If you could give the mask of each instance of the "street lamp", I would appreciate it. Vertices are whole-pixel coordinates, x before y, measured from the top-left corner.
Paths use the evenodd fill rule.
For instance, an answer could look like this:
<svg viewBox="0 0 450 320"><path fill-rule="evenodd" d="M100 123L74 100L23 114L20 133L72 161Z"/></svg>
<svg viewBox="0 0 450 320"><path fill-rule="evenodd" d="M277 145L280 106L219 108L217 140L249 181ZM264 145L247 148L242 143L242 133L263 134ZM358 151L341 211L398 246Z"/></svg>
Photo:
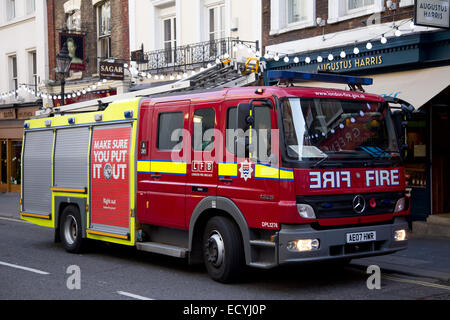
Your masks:
<svg viewBox="0 0 450 320"><path fill-rule="evenodd" d="M59 76L61 80L61 105L64 106L65 98L64 99L65 91L64 93L65 84L65 80L66 76L69 71L72 59L69 55L67 44L67 42L66 41L63 45L62 49L58 55L56 57L56 64L57 66L55 71Z"/></svg>

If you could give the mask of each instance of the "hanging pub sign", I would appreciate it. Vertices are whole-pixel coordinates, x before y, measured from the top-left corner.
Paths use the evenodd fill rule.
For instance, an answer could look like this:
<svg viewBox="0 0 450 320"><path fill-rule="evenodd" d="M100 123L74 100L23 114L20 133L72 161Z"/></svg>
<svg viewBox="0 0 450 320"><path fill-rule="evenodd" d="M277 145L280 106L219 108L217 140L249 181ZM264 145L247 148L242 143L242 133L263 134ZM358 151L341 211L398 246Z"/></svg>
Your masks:
<svg viewBox="0 0 450 320"><path fill-rule="evenodd" d="M124 67L123 63L113 63L102 61L104 62L100 62L99 69L100 77L101 79L114 80L124 80Z"/></svg>
<svg viewBox="0 0 450 320"><path fill-rule="evenodd" d="M443 28L450 28L450 19L449 0L415 0L415 25Z"/></svg>
<svg viewBox="0 0 450 320"><path fill-rule="evenodd" d="M66 42L69 53L69 55L72 59L71 63L70 70L81 71L86 71L85 56L85 37L83 34L69 33L65 33L63 32L59 34L60 49Z"/></svg>

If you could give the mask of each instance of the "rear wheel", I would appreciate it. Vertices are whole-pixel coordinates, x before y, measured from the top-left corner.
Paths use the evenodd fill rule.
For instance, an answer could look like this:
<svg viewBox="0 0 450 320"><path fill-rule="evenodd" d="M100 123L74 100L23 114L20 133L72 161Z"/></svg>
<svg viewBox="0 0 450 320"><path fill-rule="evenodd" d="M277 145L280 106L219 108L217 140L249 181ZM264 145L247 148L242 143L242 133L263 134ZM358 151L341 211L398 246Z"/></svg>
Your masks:
<svg viewBox="0 0 450 320"><path fill-rule="evenodd" d="M229 283L237 280L244 270L245 263L245 259L241 236L240 232L236 224L229 219L224 217L216 216L209 220L206 226L203 237L203 253L205 265L209 274L213 280L224 283Z"/></svg>
<svg viewBox="0 0 450 320"><path fill-rule="evenodd" d="M61 216L60 223L60 238L65 250L71 253L80 253L84 247L85 240L82 237L82 228L81 217L78 208L71 206L67 206L64 210Z"/></svg>

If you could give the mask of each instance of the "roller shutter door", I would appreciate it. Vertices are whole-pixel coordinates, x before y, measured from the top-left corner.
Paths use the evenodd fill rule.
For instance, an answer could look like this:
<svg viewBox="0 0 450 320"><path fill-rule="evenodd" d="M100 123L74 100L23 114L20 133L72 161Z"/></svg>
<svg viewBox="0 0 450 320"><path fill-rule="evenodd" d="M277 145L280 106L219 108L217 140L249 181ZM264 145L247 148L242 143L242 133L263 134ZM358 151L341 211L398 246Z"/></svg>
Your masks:
<svg viewBox="0 0 450 320"><path fill-rule="evenodd" d="M23 161L23 211L29 213L44 214L49 215L51 211L51 183L52 169L51 165L53 141L53 131L47 131L25 132L25 139Z"/></svg>
<svg viewBox="0 0 450 320"><path fill-rule="evenodd" d="M54 175L54 186L60 188L65 188L82 189L87 187L87 178L89 141L89 128L86 127L79 128L59 129L56 134L55 153L54 164L55 168Z"/></svg>

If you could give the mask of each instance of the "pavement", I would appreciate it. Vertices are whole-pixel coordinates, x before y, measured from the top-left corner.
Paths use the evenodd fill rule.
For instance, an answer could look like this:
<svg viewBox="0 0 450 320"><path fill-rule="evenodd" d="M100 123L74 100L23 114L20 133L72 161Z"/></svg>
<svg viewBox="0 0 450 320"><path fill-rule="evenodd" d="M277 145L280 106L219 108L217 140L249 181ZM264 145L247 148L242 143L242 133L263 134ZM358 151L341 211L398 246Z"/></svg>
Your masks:
<svg viewBox="0 0 450 320"><path fill-rule="evenodd" d="M416 235L410 230L408 234L409 244L407 250L400 251L393 254L352 260L351 266L364 269L371 265L377 265L385 272L403 274L413 276L435 279L450 283L450 238L441 237L434 237L423 235ZM15 219L20 219L19 212L20 195L15 193L0 193L0 217Z"/></svg>

